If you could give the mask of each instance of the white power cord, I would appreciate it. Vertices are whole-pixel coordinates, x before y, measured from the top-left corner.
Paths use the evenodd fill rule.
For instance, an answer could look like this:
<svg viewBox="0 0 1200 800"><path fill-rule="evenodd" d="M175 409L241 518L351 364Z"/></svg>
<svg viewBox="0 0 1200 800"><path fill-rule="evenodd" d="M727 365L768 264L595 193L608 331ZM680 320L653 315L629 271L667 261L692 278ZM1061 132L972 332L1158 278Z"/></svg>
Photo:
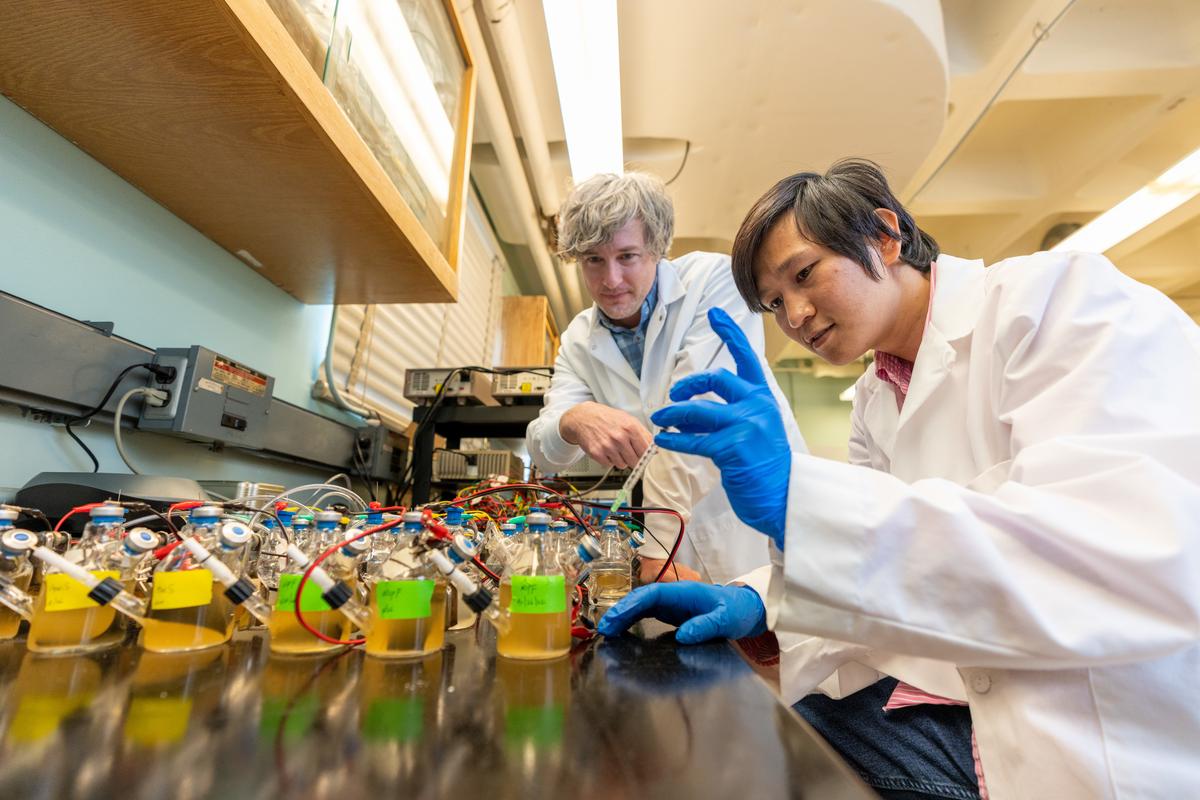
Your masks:
<svg viewBox="0 0 1200 800"><path fill-rule="evenodd" d="M354 489L350 478L345 472L339 472L325 480L325 483L331 485L335 484L340 480L344 481L345 488Z"/></svg>
<svg viewBox="0 0 1200 800"><path fill-rule="evenodd" d="M158 407L165 406L169 398L169 393L164 390L147 387L140 387L127 391L118 401L113 418L113 431L114 439L118 453L129 470L134 474L142 474L131 462L124 448L121 430L121 420L125 404L134 396L140 396L144 398L144 403L149 406Z"/></svg>
<svg viewBox="0 0 1200 800"><path fill-rule="evenodd" d="M345 410L362 417L368 425L381 425L381 419L379 414L376 410L364 405L360 407L345 400L342 396L335 381L333 367L334 346L339 306L334 303L331 317L324 363L324 371L326 387L335 405Z"/></svg>

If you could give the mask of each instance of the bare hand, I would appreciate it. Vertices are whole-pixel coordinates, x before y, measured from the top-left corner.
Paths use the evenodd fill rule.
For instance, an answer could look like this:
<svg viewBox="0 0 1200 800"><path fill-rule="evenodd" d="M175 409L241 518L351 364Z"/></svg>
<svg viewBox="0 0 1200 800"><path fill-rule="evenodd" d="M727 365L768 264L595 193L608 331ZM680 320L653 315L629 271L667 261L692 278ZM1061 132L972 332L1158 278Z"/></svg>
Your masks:
<svg viewBox="0 0 1200 800"><path fill-rule="evenodd" d="M588 456L603 465L619 468L632 468L651 443L651 435L639 421L626 412L594 402L585 402L567 411L560 420L559 427L560 434L566 442L580 446Z"/></svg>
<svg viewBox="0 0 1200 800"><path fill-rule="evenodd" d="M672 566L662 577L661 582L673 582L678 580L705 581L698 572L677 562L672 562ZM654 582L655 578L661 570L665 560L659 559L640 558L639 584L643 585Z"/></svg>

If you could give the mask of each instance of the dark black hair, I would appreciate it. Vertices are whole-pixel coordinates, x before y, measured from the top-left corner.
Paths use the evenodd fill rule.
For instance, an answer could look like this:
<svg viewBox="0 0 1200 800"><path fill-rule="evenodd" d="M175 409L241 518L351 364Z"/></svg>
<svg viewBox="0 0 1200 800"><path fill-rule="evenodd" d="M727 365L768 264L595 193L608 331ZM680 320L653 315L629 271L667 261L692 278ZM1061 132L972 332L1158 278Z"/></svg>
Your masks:
<svg viewBox="0 0 1200 800"><path fill-rule="evenodd" d="M750 308L761 313L767 311L760 302L754 278L754 261L766 235L785 213L791 211L802 235L807 239L856 262L875 280L882 279L871 253L870 243L885 235L901 242L901 260L923 273L928 273L931 264L939 255L939 245L930 235L918 228L911 215L896 198L879 166L869 160L852 158L838 161L823 175L811 172L796 173L778 182L756 202L742 222L732 247L732 267L737 289ZM880 208L890 209L897 215L900 231L893 230L874 211Z"/></svg>

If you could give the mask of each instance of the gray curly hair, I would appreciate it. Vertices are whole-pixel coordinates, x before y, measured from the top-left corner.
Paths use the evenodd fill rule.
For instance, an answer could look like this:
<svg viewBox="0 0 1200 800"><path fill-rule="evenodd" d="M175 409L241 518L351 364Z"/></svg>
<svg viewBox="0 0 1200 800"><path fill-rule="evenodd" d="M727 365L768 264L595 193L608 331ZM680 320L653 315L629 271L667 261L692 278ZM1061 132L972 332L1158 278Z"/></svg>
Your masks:
<svg viewBox="0 0 1200 800"><path fill-rule="evenodd" d="M616 231L635 218L642 220L647 250L657 259L665 256L670 247L674 232L674 211L672 202L661 179L649 174L631 171L619 175L610 173L593 176L572 189L563 203L558 214L558 253L563 259L576 260L589 251L611 240Z"/></svg>

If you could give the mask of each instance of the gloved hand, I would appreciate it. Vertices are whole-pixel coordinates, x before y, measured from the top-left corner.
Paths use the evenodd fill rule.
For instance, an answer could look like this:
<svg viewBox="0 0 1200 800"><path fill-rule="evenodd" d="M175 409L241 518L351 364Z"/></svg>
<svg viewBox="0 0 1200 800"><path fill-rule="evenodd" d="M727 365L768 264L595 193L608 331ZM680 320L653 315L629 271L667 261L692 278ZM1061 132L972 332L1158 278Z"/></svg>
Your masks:
<svg viewBox="0 0 1200 800"><path fill-rule="evenodd" d="M695 644L718 638L736 639L760 634L766 631L766 610L758 593L750 587L716 585L690 581L657 583L637 588L613 606L600 621L596 629L604 636L613 636L622 632L639 619L649 616L678 627L675 640L683 644Z"/></svg>
<svg viewBox="0 0 1200 800"><path fill-rule="evenodd" d="M662 448L711 458L720 470L723 487L736 514L746 524L770 536L782 550L784 544L791 452L779 407L765 379L758 357L739 326L719 307L708 311L711 327L727 345L737 367L737 376L724 369L688 375L671 387L670 398L677 402L656 412L650 419L661 428L675 427L679 432L660 431L654 439ZM687 399L707 392L714 392L726 402Z"/></svg>

